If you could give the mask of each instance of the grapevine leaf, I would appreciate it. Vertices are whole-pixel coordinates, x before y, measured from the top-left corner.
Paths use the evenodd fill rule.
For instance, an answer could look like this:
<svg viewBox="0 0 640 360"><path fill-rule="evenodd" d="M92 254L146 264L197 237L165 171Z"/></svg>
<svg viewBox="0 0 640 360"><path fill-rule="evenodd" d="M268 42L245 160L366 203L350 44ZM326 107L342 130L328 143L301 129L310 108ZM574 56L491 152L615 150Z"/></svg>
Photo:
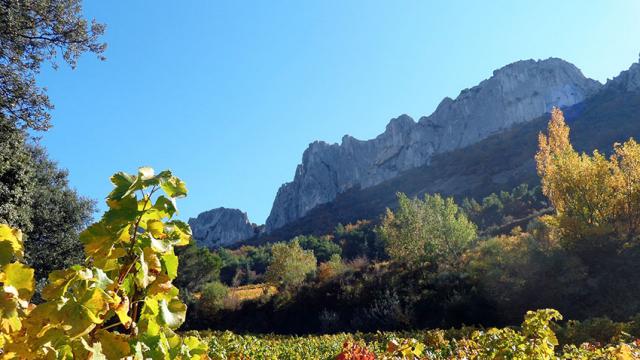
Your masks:
<svg viewBox="0 0 640 360"><path fill-rule="evenodd" d="M88 256L93 256L99 254L103 255L103 256L108 254L116 240L111 233L101 221L90 226L80 234L79 239L84 246L85 252Z"/></svg>
<svg viewBox="0 0 640 360"><path fill-rule="evenodd" d="M165 239L158 239L152 236L152 235L148 233L144 235L146 236L141 237L142 241L142 245L146 247L150 247L154 251L158 253L165 253L172 249L172 245L170 241Z"/></svg>
<svg viewBox="0 0 640 360"><path fill-rule="evenodd" d="M164 299L159 301L160 319L162 324L166 325L172 329L177 329L184 322L186 315L186 305L177 299L173 299L168 302Z"/></svg>
<svg viewBox="0 0 640 360"><path fill-rule="evenodd" d="M15 252L11 242L7 241L0 241L0 267L6 264L7 264L13 260L14 254Z"/></svg>
<svg viewBox="0 0 640 360"><path fill-rule="evenodd" d="M194 336L188 336L183 338L183 343L189 350L189 355L193 356L194 355L206 355L208 351L208 346L198 338Z"/></svg>
<svg viewBox="0 0 640 360"><path fill-rule="evenodd" d="M170 279L174 279L177 277L178 265L178 258L175 254L171 253L167 253L162 256L162 262L164 266L166 272Z"/></svg>
<svg viewBox="0 0 640 360"><path fill-rule="evenodd" d="M102 344L101 342L95 342L92 346L88 347L88 349L91 353L90 359L93 360L100 360L117 359L112 357L108 357L102 347L106 347L106 344Z"/></svg>
<svg viewBox="0 0 640 360"><path fill-rule="evenodd" d="M35 287L34 274L34 270L23 264L15 262L15 263L8 264L4 267L3 271L5 275L4 278L4 285L14 287L17 291L20 299L28 301L33 294Z"/></svg>
<svg viewBox="0 0 640 360"><path fill-rule="evenodd" d="M121 301L115 308L114 310L120 321L125 327L125 328L129 328L131 324L132 320L130 316L128 314L130 303L128 297L125 295Z"/></svg>
<svg viewBox="0 0 640 360"><path fill-rule="evenodd" d="M157 238L161 238L164 237L164 225L161 221L153 219L147 222L147 231L149 231L152 235L153 236Z"/></svg>
<svg viewBox="0 0 640 360"><path fill-rule="evenodd" d="M160 181L160 185L163 191L171 198L176 198L183 197L187 195L187 191L186 184L181 180L174 176L167 178L162 178Z"/></svg>
<svg viewBox="0 0 640 360"><path fill-rule="evenodd" d="M144 360L144 352L149 350L147 346L141 342L136 342L134 348L135 352L134 355L133 360Z"/></svg>
<svg viewBox="0 0 640 360"><path fill-rule="evenodd" d="M170 171L165 170L154 176L142 176L142 182L145 187L158 185L163 181L171 177L172 175ZM149 169L153 170L154 169L148 168ZM139 177L140 175L140 170L139 172Z"/></svg>
<svg viewBox="0 0 640 360"><path fill-rule="evenodd" d="M147 335L154 336L160 333L160 326L158 323L159 306L157 297L146 297L144 301L144 305L142 309L141 314L140 320L138 324L140 331Z"/></svg>
<svg viewBox="0 0 640 360"><path fill-rule="evenodd" d="M42 295L45 300L51 300L56 299L62 296L67 290L67 289L76 277L76 271L72 269L65 270L57 270L50 273L49 278L48 284L43 290Z"/></svg>
<svg viewBox="0 0 640 360"><path fill-rule="evenodd" d="M128 274L125 278L121 285L121 289L125 295L130 296L134 293L135 287L135 278L133 274Z"/></svg>
<svg viewBox="0 0 640 360"><path fill-rule="evenodd" d="M192 234L190 226L186 223L182 221L178 220L174 220L166 223L165 232L168 233L168 238L176 242L173 244L176 246L184 246L190 243L192 238Z"/></svg>
<svg viewBox="0 0 640 360"><path fill-rule="evenodd" d="M154 169L150 167L140 167L138 170L138 176L143 180L148 180L153 178L154 176Z"/></svg>
<svg viewBox="0 0 640 360"><path fill-rule="evenodd" d="M107 202L109 209L103 216L103 220L110 225L115 226L123 226L133 221L138 214L138 203L135 197L131 196L116 200L107 200Z"/></svg>
<svg viewBox="0 0 640 360"><path fill-rule="evenodd" d="M97 318L90 312L88 308L73 300L68 300L60 310L60 315L63 320L64 318L64 327L70 337L80 337L88 333L94 329L96 324L101 322L101 320Z"/></svg>
<svg viewBox="0 0 640 360"><path fill-rule="evenodd" d="M112 176L110 180L116 186L108 196L108 199L112 199L117 200L123 198L133 183L135 179L130 175L123 172L118 172Z"/></svg>
<svg viewBox="0 0 640 360"><path fill-rule="evenodd" d="M90 318L95 322L100 324L103 320L103 316L110 310L111 297L105 293L105 291L97 287L95 287L87 292L81 301L81 304L89 310Z"/></svg>
<svg viewBox="0 0 640 360"><path fill-rule="evenodd" d="M157 335L151 336L145 336L143 339L144 343L148 349L145 353L145 359L169 359L169 353L168 344L166 338L162 332Z"/></svg>
<svg viewBox="0 0 640 360"><path fill-rule="evenodd" d="M160 213L162 218L170 218L176 213L177 209L175 199L165 197L164 195L160 195L156 200L153 208Z"/></svg>
<svg viewBox="0 0 640 360"><path fill-rule="evenodd" d="M135 277L136 283L139 287L144 288L148 286L150 281L149 276L149 270L143 251L140 255L140 260L136 266L137 270Z"/></svg>
<svg viewBox="0 0 640 360"><path fill-rule="evenodd" d="M42 340L44 345L47 341L47 336L54 336L54 340L62 330L62 325L60 325L60 313L59 311L62 306L62 302L45 302L45 303L38 305L30 314L28 321L31 328L39 330L36 336Z"/></svg>
<svg viewBox="0 0 640 360"><path fill-rule="evenodd" d="M113 284L113 280L111 280L103 270L99 268L94 268L93 271L93 275L95 280L96 286L97 286L103 290L107 288L108 286Z"/></svg>
<svg viewBox="0 0 640 360"><path fill-rule="evenodd" d="M0 224L0 243L8 243L11 249L10 257L12 256L23 257L23 245L22 234L20 230L14 229L4 224ZM6 244L2 248L3 252L9 250Z"/></svg>
<svg viewBox="0 0 640 360"><path fill-rule="evenodd" d="M21 329L21 321L18 312L17 292L14 288L13 293L7 291L6 286L4 291L0 292L0 333L11 333Z"/></svg>
<svg viewBox="0 0 640 360"><path fill-rule="evenodd" d="M171 294L170 298L176 295L171 293L174 288L169 277L165 274L161 274L156 277L154 282L149 286L148 291L148 295L164 294L169 293Z"/></svg>
<svg viewBox="0 0 640 360"><path fill-rule="evenodd" d="M162 270L161 261L152 249L148 247L143 248L144 258L145 263L146 261L148 272L152 274L158 274Z"/></svg>
<svg viewBox="0 0 640 360"><path fill-rule="evenodd" d="M99 330L96 335L99 341L102 345L102 351L107 359L121 359L131 354L131 349L126 336L119 334L113 333L103 330Z"/></svg>

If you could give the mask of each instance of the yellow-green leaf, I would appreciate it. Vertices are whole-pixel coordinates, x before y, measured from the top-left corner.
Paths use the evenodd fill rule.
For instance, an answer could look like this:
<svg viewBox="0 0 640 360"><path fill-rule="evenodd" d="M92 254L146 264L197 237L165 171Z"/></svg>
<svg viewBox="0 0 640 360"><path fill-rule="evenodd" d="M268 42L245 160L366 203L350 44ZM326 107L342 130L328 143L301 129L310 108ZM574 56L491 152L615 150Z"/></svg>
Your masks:
<svg viewBox="0 0 640 360"><path fill-rule="evenodd" d="M178 265L178 258L175 254L171 253L167 253L162 256L162 262L165 268L166 272L170 279L174 279L177 277Z"/></svg>
<svg viewBox="0 0 640 360"><path fill-rule="evenodd" d="M104 315L109 311L112 298L103 290L97 287L96 287L86 292L81 300L81 304L88 309L91 320L97 323L101 323L104 319Z"/></svg>
<svg viewBox="0 0 640 360"><path fill-rule="evenodd" d="M132 320L130 316L128 314L130 303L128 297L125 295L121 300L119 304L115 306L114 310L120 321L125 327L125 328L129 328L131 324Z"/></svg>
<svg viewBox="0 0 640 360"><path fill-rule="evenodd" d="M79 337L88 333L94 329L96 324L100 323L102 321L96 318L89 310L89 309L73 300L68 300L60 311L60 317L64 320L63 327L70 337Z"/></svg>
<svg viewBox="0 0 640 360"><path fill-rule="evenodd" d="M72 269L68 269L64 270L57 270L50 273L47 286L43 290L42 295L45 300L52 300L61 297L67 290L69 286L77 276L77 271Z"/></svg>
<svg viewBox="0 0 640 360"><path fill-rule="evenodd" d="M186 184L181 180L174 176L165 179L161 179L160 185L164 192L171 198L183 197L187 195L187 191Z"/></svg>
<svg viewBox="0 0 640 360"><path fill-rule="evenodd" d="M14 288L12 292L7 292L8 288L4 290L0 290L0 333L11 333L21 329L21 321L19 317L18 310L17 292Z"/></svg>
<svg viewBox="0 0 640 360"><path fill-rule="evenodd" d="M143 250L144 255L143 259L146 263L147 267L149 273L154 275L160 273L162 268L161 261L153 250L146 246Z"/></svg>
<svg viewBox="0 0 640 360"><path fill-rule="evenodd" d="M159 306L159 314L161 322L167 326L172 329L177 329L184 321L186 316L186 312L187 306L177 299L173 299L168 302L165 300L161 300L158 302Z"/></svg>
<svg viewBox="0 0 640 360"><path fill-rule="evenodd" d="M80 242L84 244L85 252L89 257L98 254L105 255L109 253L113 245L117 239L113 235L101 221L90 226L81 233L79 237Z"/></svg>
<svg viewBox="0 0 640 360"><path fill-rule="evenodd" d="M138 214L138 202L134 196L128 196L121 199L115 200L107 200L107 203L110 209L104 214L102 220L106 222L110 227L116 226L121 227L134 221Z"/></svg>
<svg viewBox="0 0 640 360"><path fill-rule="evenodd" d="M131 349L126 336L102 330L99 330L96 335L97 338L102 345L102 351L107 359L121 359L131 354Z"/></svg>
<svg viewBox="0 0 640 360"><path fill-rule="evenodd" d="M19 298L26 301L30 300L35 288L34 275L34 270L23 264L15 262L16 263L7 264L3 269L4 275L4 286L13 286L18 292Z"/></svg>
<svg viewBox="0 0 640 360"><path fill-rule="evenodd" d="M164 237L164 225L161 221L152 219L147 222L147 230L151 233L153 237L159 238Z"/></svg>
<svg viewBox="0 0 640 360"><path fill-rule="evenodd" d="M4 243L9 244L2 247L2 253L10 249L12 253L8 256L5 252L1 258L9 257L9 260L6 262L10 261L12 256L23 257L23 246L22 233L20 230L11 228L10 226L4 224L0 224L0 243Z"/></svg>
<svg viewBox="0 0 640 360"><path fill-rule="evenodd" d="M149 270L148 265L145 259L144 252L140 254L140 261L136 264L137 272L135 275L136 284L141 288L145 288L149 285L150 281L149 277Z"/></svg>
<svg viewBox="0 0 640 360"><path fill-rule="evenodd" d="M121 199L126 194L133 183L135 179L130 175L123 172L118 172L111 177L111 181L115 186L115 188L108 196L109 199Z"/></svg>

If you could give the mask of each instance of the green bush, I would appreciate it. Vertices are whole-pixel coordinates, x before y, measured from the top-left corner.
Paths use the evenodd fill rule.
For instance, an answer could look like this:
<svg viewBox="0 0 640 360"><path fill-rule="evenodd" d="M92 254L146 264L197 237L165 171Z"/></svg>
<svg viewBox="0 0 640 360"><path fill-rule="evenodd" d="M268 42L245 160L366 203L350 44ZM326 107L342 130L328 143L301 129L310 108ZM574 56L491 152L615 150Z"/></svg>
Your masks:
<svg viewBox="0 0 640 360"><path fill-rule="evenodd" d="M207 311L208 313L212 314L223 308L225 300L228 294L228 287L225 285L217 281L205 284L202 288L201 297L199 304L203 310Z"/></svg>

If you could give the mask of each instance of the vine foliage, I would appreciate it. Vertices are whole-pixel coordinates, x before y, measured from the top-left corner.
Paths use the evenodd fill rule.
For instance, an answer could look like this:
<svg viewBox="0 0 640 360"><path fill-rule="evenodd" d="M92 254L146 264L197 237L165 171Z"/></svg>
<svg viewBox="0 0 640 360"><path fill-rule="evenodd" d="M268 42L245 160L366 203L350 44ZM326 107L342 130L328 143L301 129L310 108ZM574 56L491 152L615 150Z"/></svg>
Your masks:
<svg viewBox="0 0 640 360"><path fill-rule="evenodd" d="M120 172L110 178L115 187L107 198L108 210L100 221L87 228L80 236L86 258L84 265L77 265L50 273L48 283L42 292L44 303L37 305L29 303L34 291L33 270L22 264L23 246L21 231L0 225L0 354L1 359L46 359L208 359L207 346L196 337L182 337L174 332L184 321L187 307L178 299L178 290L171 282L177 276L178 260L173 247L187 245L191 240L191 230L186 223L171 218L177 213L176 200L187 195L185 183L166 170L157 174L150 167L142 167L135 176Z"/></svg>

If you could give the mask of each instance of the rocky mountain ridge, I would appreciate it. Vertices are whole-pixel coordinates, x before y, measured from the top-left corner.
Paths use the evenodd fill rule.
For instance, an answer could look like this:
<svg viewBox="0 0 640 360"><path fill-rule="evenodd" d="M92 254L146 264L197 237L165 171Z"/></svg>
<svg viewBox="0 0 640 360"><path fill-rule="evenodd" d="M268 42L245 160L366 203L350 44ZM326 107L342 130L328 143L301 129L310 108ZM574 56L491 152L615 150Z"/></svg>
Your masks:
<svg viewBox="0 0 640 360"><path fill-rule="evenodd" d="M421 197L426 193L438 193L456 198L460 202L466 197L479 199L493 192L508 191L523 183L533 186L539 185L539 178L536 171L534 156L537 150L537 135L547 127L550 115L546 113L536 119L516 124L505 130L466 147L434 155L429 164L408 170L393 178L371 187L360 189L352 189L338 195L336 199L314 208L301 218L258 238L253 239L247 243L254 244L285 240L301 234L321 235L331 232L338 223L347 224L363 219L377 220L386 208L394 208L397 204L396 192L402 192L411 197ZM596 149L604 153L611 153L613 144L640 138L640 61L607 83L595 94L584 101L563 109L567 122L571 128L572 143L578 151L589 153Z"/></svg>
<svg viewBox="0 0 640 360"><path fill-rule="evenodd" d="M445 98L431 115L422 118L417 122L405 114L390 121L384 133L372 140L362 141L349 136L344 137L341 144L329 144L319 141L312 143L303 155L302 163L297 167L293 181L282 186L277 195L265 229L267 233L279 228L303 216L317 206L334 200L337 195L354 188L366 188L390 179L407 170L428 164L433 155L467 146L518 123L533 119L547 112L554 106L564 107L579 103L599 90L602 85L596 81L585 77L577 67L561 59L551 58L546 60L535 60L518 61L493 72L493 76L470 89L464 89L456 99Z"/></svg>
<svg viewBox="0 0 640 360"><path fill-rule="evenodd" d="M230 209L221 207L201 213L195 218L191 218L188 222L191 227L193 236L201 246L205 246L211 248L231 245L239 241L245 240L255 236L259 233L259 227L249 221L247 214L237 209Z"/></svg>
<svg viewBox="0 0 640 360"><path fill-rule="evenodd" d="M395 191L402 191L403 183L412 182L411 177L432 183L419 184L416 192L439 191L446 193L451 186L462 189L460 194L485 187L484 181L490 181L495 188L528 178L531 163L523 167L504 158L501 172L482 180L475 174L483 170L473 166L474 175L455 175L467 171L449 170L457 167L447 163L445 173L441 174L432 167L441 165L449 152L460 153L467 162L476 155L466 153L488 151L495 157L495 148L501 146L492 141L484 141L498 135L511 133L514 126L537 127L544 123L540 118L554 106L581 111L584 100L603 93L608 94L640 90L640 64L636 63L604 85L585 77L577 67L559 58L519 61L492 72L493 76L474 87L462 91L456 99L445 98L432 114L415 121L405 114L391 120L383 133L374 139L364 141L345 135L340 144L330 144L320 141L310 144L303 155L292 182L284 184L279 190L270 215L264 228L252 224L240 210L225 209L224 216L202 215L190 220L196 240L207 246L229 246L250 238L268 238L296 232L302 223L307 231L323 220L328 229L336 219L349 220L349 211L363 215L370 214L365 208L377 209L391 204ZM523 158L510 150L504 148L500 153L512 153L512 157ZM384 188L384 199L368 199L379 195ZM473 180L473 186L468 186L464 179ZM480 154L479 164L486 160ZM390 186L399 186L398 189L386 189ZM361 203L353 205L346 204L354 201ZM309 221L310 216L318 219Z"/></svg>
<svg viewBox="0 0 640 360"><path fill-rule="evenodd" d="M628 70L624 70L616 77L608 81L604 86L605 90L616 89L626 92L631 92L640 90L640 59L639 62L632 64Z"/></svg>

